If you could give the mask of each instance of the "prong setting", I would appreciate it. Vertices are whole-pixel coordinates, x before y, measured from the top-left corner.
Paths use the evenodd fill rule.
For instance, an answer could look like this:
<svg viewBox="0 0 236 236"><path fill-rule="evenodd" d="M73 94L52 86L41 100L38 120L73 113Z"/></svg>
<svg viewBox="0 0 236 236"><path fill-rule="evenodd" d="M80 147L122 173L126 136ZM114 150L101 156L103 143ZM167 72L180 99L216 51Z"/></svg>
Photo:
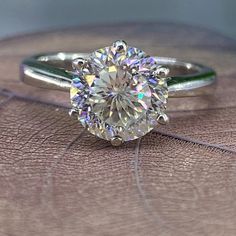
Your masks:
<svg viewBox="0 0 236 236"><path fill-rule="evenodd" d="M78 111L76 110L77 109L71 108L68 113L70 113L68 114L72 117L75 117L78 113Z"/></svg>
<svg viewBox="0 0 236 236"><path fill-rule="evenodd" d="M115 52L119 53L123 53L127 51L127 43L123 40L118 40L114 42L112 46L115 51Z"/></svg>
<svg viewBox="0 0 236 236"><path fill-rule="evenodd" d="M84 58L77 58L72 61L72 66L75 70L79 71L80 70L86 66L87 62Z"/></svg>
<svg viewBox="0 0 236 236"><path fill-rule="evenodd" d="M133 140L141 137L152 130L156 125L160 115L165 112L168 95L167 80L161 76L167 75L168 71L160 66L154 58L137 48L128 46L123 40L117 40L110 46L98 49L84 58L77 58L73 63L73 68L75 68L71 85L71 103L76 110L72 110L70 114L76 114L78 119L89 132L103 139L110 141L113 146L120 146L123 142ZM160 122L164 122L161 117Z"/></svg>
<svg viewBox="0 0 236 236"><path fill-rule="evenodd" d="M162 125L165 125L169 123L169 117L164 113L162 113L158 118L158 123Z"/></svg>
<svg viewBox="0 0 236 236"><path fill-rule="evenodd" d="M161 78L166 78L169 74L170 71L167 67L161 66L157 68L154 73Z"/></svg>
<svg viewBox="0 0 236 236"><path fill-rule="evenodd" d="M118 147L118 146L122 145L123 141L123 139L122 138L118 136L114 136L111 140L112 141L110 141L112 146Z"/></svg>

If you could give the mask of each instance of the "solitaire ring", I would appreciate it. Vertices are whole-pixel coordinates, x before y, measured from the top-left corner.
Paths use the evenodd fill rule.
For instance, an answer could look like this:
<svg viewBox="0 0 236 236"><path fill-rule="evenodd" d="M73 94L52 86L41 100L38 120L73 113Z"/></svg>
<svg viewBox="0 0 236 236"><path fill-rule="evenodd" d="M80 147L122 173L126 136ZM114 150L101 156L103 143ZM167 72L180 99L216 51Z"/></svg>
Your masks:
<svg viewBox="0 0 236 236"><path fill-rule="evenodd" d="M69 113L71 115L75 115L84 127L91 133L100 138L110 141L113 146L120 146L123 142L133 140L142 137L153 129L159 124L165 124L169 121L166 111L167 101L168 97L200 96L208 93L209 89L216 81L216 74L214 70L200 64L180 61L174 58L158 57L149 56L143 51L137 48L128 46L126 42L122 40L117 40L110 46L99 49L90 54L82 53L65 53L61 52L52 54L43 54L30 57L24 60L21 65L20 75L21 79L24 83L43 88L70 91L70 99L72 107Z"/></svg>

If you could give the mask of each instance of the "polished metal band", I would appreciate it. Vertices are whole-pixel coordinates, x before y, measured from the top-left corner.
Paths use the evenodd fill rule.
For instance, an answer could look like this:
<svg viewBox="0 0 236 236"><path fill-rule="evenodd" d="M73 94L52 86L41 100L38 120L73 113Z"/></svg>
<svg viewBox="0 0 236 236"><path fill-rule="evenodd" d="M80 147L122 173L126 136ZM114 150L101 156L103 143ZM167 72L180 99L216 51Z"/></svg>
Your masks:
<svg viewBox="0 0 236 236"><path fill-rule="evenodd" d="M72 68L72 60L80 57L87 58L89 54L83 53L61 53L37 55L24 60L21 65L21 79L24 83L43 88L66 91L70 90L73 75ZM196 96L208 94L211 92L216 80L216 73L212 69L199 64L180 61L174 58L156 57L159 64L167 67L170 71L168 82L169 97L175 97Z"/></svg>

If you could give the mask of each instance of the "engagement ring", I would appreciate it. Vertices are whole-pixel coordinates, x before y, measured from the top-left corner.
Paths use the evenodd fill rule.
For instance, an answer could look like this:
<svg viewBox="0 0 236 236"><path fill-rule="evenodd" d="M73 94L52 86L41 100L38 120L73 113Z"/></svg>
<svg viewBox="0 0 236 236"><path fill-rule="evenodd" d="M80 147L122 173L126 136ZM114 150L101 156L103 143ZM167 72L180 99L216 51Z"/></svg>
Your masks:
<svg viewBox="0 0 236 236"><path fill-rule="evenodd" d="M216 80L216 74L214 70L205 66L194 63L180 61L174 58L155 57L147 55L145 52L137 48L128 46L123 40L117 40L110 46L96 50L90 54L80 53L59 53L38 55L28 58L21 63L21 80L26 83L31 85L49 89L54 89L66 91L70 91L70 99L72 107L69 113L75 115L84 127L91 133L100 138L110 141L112 145L118 146L124 142L136 139L142 137L156 127L159 123L164 124L169 121L166 111L167 101L168 97L199 96L207 93Z"/></svg>

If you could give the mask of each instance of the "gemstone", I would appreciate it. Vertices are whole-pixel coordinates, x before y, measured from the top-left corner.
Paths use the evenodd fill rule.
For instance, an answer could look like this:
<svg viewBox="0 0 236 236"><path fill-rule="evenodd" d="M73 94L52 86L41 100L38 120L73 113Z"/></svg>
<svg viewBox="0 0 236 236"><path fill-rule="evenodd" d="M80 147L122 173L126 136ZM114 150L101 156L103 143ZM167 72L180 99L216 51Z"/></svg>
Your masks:
<svg viewBox="0 0 236 236"><path fill-rule="evenodd" d="M117 47L114 45L99 49L89 55L85 60L84 64L75 69L70 92L72 106L77 112L78 118L83 125L93 134L101 138L108 140L112 140L117 137L124 141L134 140L144 135L152 130L157 124L158 118L165 112L168 94L166 78L162 78L156 72L160 66L156 58L148 56L145 52L134 47L130 47L125 44L123 48L121 42Z"/></svg>

